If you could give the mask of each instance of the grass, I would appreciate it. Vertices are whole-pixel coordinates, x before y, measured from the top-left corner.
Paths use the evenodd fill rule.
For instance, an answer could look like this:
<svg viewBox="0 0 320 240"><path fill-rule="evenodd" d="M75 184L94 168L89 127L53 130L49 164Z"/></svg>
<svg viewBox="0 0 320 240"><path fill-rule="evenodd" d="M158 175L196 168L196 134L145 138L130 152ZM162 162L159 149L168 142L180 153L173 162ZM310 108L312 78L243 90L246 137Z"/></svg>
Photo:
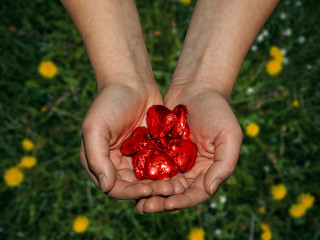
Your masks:
<svg viewBox="0 0 320 240"><path fill-rule="evenodd" d="M258 224L266 223L270 226L273 239L304 239L315 240L320 238L320 210L317 204L320 198L319 184L320 108L320 44L319 10L317 1L282 1L276 9L261 31L265 33L263 41L256 40L245 60L230 100L232 106L244 131L250 122L260 125L260 133L255 138L245 135L238 165L231 179L214 198L196 207L173 214L169 213L140 215L136 213L134 201L121 201L108 198L95 187L82 170L79 160L79 149L82 120L96 93L94 76L81 40L66 12L58 1L33 0L28 2L18 1L4 1L1 8L0 71L0 113L0 175L7 169L18 164L22 156L31 154L37 157L37 165L30 169L23 170L25 176L21 185L14 188L8 187L4 181L0 181L0 239L186 239L192 227L200 227L206 232L206 239L259 239L262 232ZM193 8L193 4L185 5L177 1L144 1L137 1L146 42L156 78L164 94L176 64ZM269 57L269 48L274 45L285 50L286 63L279 75L269 76L265 70ZM315 205L298 219L290 218L288 210L302 192L308 192L315 196ZM60 73L53 79L44 79L36 70L42 60L50 60L57 64ZM88 230L83 234L76 234L72 229L73 220L79 215L87 216L90 221ZM287 195L280 201L274 200L270 193L270 187L281 182L287 189ZM30 138L37 146L32 152L22 150L21 142L25 138ZM299 108L292 105L293 100L299 100ZM265 209L265 214L257 211L262 205ZM45 106L49 109L40 111Z"/></svg>

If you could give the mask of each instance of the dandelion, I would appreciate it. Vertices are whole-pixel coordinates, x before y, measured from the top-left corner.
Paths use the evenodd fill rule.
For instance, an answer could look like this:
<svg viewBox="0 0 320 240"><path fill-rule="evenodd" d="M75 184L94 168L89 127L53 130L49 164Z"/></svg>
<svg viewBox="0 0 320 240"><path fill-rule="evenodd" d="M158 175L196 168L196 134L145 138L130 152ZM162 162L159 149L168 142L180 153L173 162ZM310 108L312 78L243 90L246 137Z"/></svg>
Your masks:
<svg viewBox="0 0 320 240"><path fill-rule="evenodd" d="M292 103L293 106L297 108L301 105L300 104L298 100L294 100Z"/></svg>
<svg viewBox="0 0 320 240"><path fill-rule="evenodd" d="M73 224L73 228L74 232L79 233L79 234L84 233L87 229L89 225L89 219L85 216L79 216L74 220Z"/></svg>
<svg viewBox="0 0 320 240"><path fill-rule="evenodd" d="M282 199L286 196L287 190L285 185L283 184L279 184L277 185L273 185L271 188L271 194L273 198L273 199L277 200L281 200Z"/></svg>
<svg viewBox="0 0 320 240"><path fill-rule="evenodd" d="M264 206L260 206L258 209L258 211L260 214L264 214L266 211Z"/></svg>
<svg viewBox="0 0 320 240"><path fill-rule="evenodd" d="M299 203L297 204L292 204L289 210L289 215L294 218L298 218L302 217L305 213L306 211L306 207L303 205Z"/></svg>
<svg viewBox="0 0 320 240"><path fill-rule="evenodd" d="M250 123L246 128L246 134L251 137L254 137L258 135L260 130L259 124L258 126L256 123Z"/></svg>
<svg viewBox="0 0 320 240"><path fill-rule="evenodd" d="M44 106L42 107L41 107L40 111L42 112L46 112L48 110L48 106Z"/></svg>
<svg viewBox="0 0 320 240"><path fill-rule="evenodd" d="M33 142L29 139L24 139L22 142L22 146L24 150L29 151L34 149L34 147L35 147Z"/></svg>
<svg viewBox="0 0 320 240"><path fill-rule="evenodd" d="M299 44L301 44L305 43L306 39L304 36L299 36L297 40Z"/></svg>
<svg viewBox="0 0 320 240"><path fill-rule="evenodd" d="M270 49L270 55L272 59L272 60L279 61L277 62L282 63L284 58L284 53L285 55L286 51L285 49L280 49L280 48L276 46L272 46Z"/></svg>
<svg viewBox="0 0 320 240"><path fill-rule="evenodd" d="M191 0L180 0L181 3L187 5L189 5L191 2Z"/></svg>
<svg viewBox="0 0 320 240"><path fill-rule="evenodd" d="M180 212L180 210L178 210L170 212L170 214L176 214Z"/></svg>
<svg viewBox="0 0 320 240"><path fill-rule="evenodd" d="M298 203L302 205L307 209L311 208L313 206L315 199L315 197L309 193L303 193L299 195L298 199Z"/></svg>
<svg viewBox="0 0 320 240"><path fill-rule="evenodd" d="M8 169L5 172L3 177L5 182L8 186L13 187L19 186L22 182L24 178L24 175L22 171L16 167L12 167Z"/></svg>
<svg viewBox="0 0 320 240"><path fill-rule="evenodd" d="M272 76L277 75L280 71L281 73L282 68L282 64L279 62L275 60L272 60L268 62L266 66L266 70L268 74Z"/></svg>
<svg viewBox="0 0 320 240"><path fill-rule="evenodd" d="M271 231L264 231L261 235L261 240L271 240L272 239L272 235Z"/></svg>
<svg viewBox="0 0 320 240"><path fill-rule="evenodd" d="M268 224L262 223L260 225L260 229L263 231L270 231L270 228Z"/></svg>
<svg viewBox="0 0 320 240"><path fill-rule="evenodd" d="M205 234L204 230L202 228L194 227L196 228L192 228L188 236L188 239L191 240L204 240Z"/></svg>
<svg viewBox="0 0 320 240"><path fill-rule="evenodd" d="M227 179L226 183L227 181L227 184L232 185L236 183L235 179L229 179L231 178Z"/></svg>
<svg viewBox="0 0 320 240"><path fill-rule="evenodd" d="M43 77L47 78L51 78L55 77L58 72L58 69L56 65L51 61L41 61L38 67L38 71Z"/></svg>
<svg viewBox="0 0 320 240"><path fill-rule="evenodd" d="M21 159L20 164L19 162L18 167L23 168L30 168L34 166L34 164L35 166L37 161L36 158L33 156L23 156Z"/></svg>

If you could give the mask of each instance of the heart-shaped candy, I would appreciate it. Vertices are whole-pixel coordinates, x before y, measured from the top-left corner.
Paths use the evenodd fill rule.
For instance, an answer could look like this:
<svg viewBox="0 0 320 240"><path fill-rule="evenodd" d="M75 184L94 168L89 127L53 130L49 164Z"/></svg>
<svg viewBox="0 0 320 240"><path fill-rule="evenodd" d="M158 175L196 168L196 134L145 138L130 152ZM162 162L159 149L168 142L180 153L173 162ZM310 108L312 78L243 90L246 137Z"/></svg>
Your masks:
<svg viewBox="0 0 320 240"><path fill-rule="evenodd" d="M167 179L174 176L179 172L178 167L173 159L163 151L159 149L156 149L150 156L150 158L146 161L145 166L145 174L147 179L154 180L158 180Z"/></svg>
<svg viewBox="0 0 320 240"><path fill-rule="evenodd" d="M148 145L148 144L150 140L148 136L148 129L145 127L139 126L141 127L137 127L127 139L123 142L120 148L120 150L123 155L131 155L141 150Z"/></svg>
<svg viewBox="0 0 320 240"><path fill-rule="evenodd" d="M132 164L134 168L134 172L137 179L142 180L146 178L145 173L145 164L148 159L149 159L151 154L152 154L156 147L154 143L150 142L147 146L140 151L133 155L132 160Z"/></svg>
<svg viewBox="0 0 320 240"><path fill-rule="evenodd" d="M172 128L176 123L177 121L177 117L175 113L174 113L169 109L162 105L154 105L148 109L147 114L146 120L148 127L149 130L151 134L152 138L157 139L164 137Z"/></svg>
<svg viewBox="0 0 320 240"><path fill-rule="evenodd" d="M168 146L167 154L171 156L179 167L179 171L183 173L188 172L193 166L196 160L197 156L197 145L192 142L185 140L178 139L175 139L171 140Z"/></svg>
<svg viewBox="0 0 320 240"><path fill-rule="evenodd" d="M187 106L179 104L181 105L177 105L172 111L172 113L176 114L177 118L177 122L173 127L168 133L169 136L173 138L180 138L183 134L185 132L187 121L187 114L188 112L186 107Z"/></svg>

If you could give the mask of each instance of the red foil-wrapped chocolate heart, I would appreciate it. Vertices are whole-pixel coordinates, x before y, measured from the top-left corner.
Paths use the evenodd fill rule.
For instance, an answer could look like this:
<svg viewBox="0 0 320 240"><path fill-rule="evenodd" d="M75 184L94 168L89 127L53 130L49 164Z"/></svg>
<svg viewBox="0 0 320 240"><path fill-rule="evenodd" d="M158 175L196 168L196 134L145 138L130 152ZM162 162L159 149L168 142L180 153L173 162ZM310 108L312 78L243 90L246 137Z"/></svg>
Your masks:
<svg viewBox="0 0 320 240"><path fill-rule="evenodd" d="M145 174L147 179L154 180L158 180L167 179L174 176L179 172L178 167L175 162L171 157L161 150L155 150L148 159L145 164Z"/></svg>
<svg viewBox="0 0 320 240"><path fill-rule="evenodd" d="M153 144L150 142L147 147L146 147L140 151L133 155L132 160L132 164L134 168L134 172L137 179L142 180L146 178L145 175L145 165L146 161L150 158L150 156L153 152L155 148L154 144Z"/></svg>
<svg viewBox="0 0 320 240"><path fill-rule="evenodd" d="M150 140L147 135L148 131L149 130L145 127L137 127L132 133L130 137L125 140L122 144L120 148L121 153L124 155L131 155L139 151L148 145L148 144Z"/></svg>
<svg viewBox="0 0 320 240"><path fill-rule="evenodd" d="M150 107L147 113L147 117L146 120L148 127L149 130L151 134L154 139L158 139L164 137L172 128L176 123L177 122L177 118L176 114L172 113L172 111L164 106L160 105L155 105L151 107Z"/></svg>
<svg viewBox="0 0 320 240"><path fill-rule="evenodd" d="M144 127L137 127L132 133L122 144L120 148L121 153L125 155L131 155L135 176L140 180L146 179L155 180L167 179L176 175L179 171L184 173L190 170L196 161L197 155L197 147L191 140L191 132L187 122L187 108L183 105L176 106L172 111L161 105L154 105L148 109L146 121L148 128Z"/></svg>
<svg viewBox="0 0 320 240"><path fill-rule="evenodd" d="M186 127L184 132L181 137L182 140L186 140L191 141L191 133L190 128L188 124L186 124Z"/></svg>
<svg viewBox="0 0 320 240"><path fill-rule="evenodd" d="M186 106L179 104L181 105L177 105L172 111L172 113L176 114L177 118L177 122L173 127L168 133L169 136L173 138L180 138L183 134L185 132L187 121L187 111L188 113Z"/></svg>
<svg viewBox="0 0 320 240"><path fill-rule="evenodd" d="M171 140L168 146L168 149L167 154L171 156L179 167L179 171L183 173L188 172L193 166L196 160L197 156L197 146L192 142L185 140L178 139L174 139L172 140Z"/></svg>

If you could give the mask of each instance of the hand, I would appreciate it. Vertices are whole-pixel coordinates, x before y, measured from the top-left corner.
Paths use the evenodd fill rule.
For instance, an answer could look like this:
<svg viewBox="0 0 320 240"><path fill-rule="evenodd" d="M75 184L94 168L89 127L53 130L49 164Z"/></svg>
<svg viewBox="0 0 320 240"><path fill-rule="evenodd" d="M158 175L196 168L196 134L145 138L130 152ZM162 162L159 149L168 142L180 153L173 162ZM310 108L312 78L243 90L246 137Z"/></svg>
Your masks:
<svg viewBox="0 0 320 240"><path fill-rule="evenodd" d="M194 166L190 171L184 174L190 185L190 187L182 194L176 194L167 198L157 196L140 200L137 204L136 208L139 213L169 211L193 207L211 198L234 171L238 158L242 141L242 132L236 117L233 112L226 99L222 94L203 83L188 83L171 86L168 91L165 97L165 105L172 110L177 104L183 104L187 106L188 110L188 123L190 127L192 135L192 140L197 144L198 150L198 156Z"/></svg>
<svg viewBox="0 0 320 240"><path fill-rule="evenodd" d="M135 128L141 125L145 126L146 113L149 107L155 104L164 104L158 87L153 79L143 84L133 80L130 82L131 86L123 83L109 84L99 89L96 99L94 100L87 113L82 126L82 137L80 154L81 162L86 172L95 184L99 188L110 196L119 199L140 199L138 198L154 195L170 195L174 193L183 193L186 187L180 182L187 182L182 175L176 178L183 179L169 182L165 181L141 181L137 180L134 174L131 162L131 157L122 156L119 149L122 142L131 132Z"/></svg>

